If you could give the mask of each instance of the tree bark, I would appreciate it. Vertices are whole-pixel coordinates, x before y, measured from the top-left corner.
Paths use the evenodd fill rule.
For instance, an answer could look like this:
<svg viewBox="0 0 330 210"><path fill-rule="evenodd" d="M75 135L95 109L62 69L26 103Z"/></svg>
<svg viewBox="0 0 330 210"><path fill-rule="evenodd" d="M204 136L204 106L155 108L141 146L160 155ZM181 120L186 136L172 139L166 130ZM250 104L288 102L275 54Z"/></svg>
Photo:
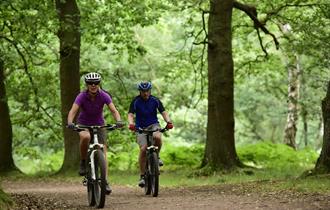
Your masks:
<svg viewBox="0 0 330 210"><path fill-rule="evenodd" d="M207 137L204 158L202 165L208 165L215 169L229 169L239 165L241 165L235 149L234 126L234 77L232 51L232 31L231 26L232 18L233 0L210 0L210 10L208 27L208 105Z"/></svg>
<svg viewBox="0 0 330 210"><path fill-rule="evenodd" d="M298 113L298 106L300 87L300 78L299 80L300 71L299 58L296 54L292 60L288 62L288 79L289 83L288 88L288 109L287 122L284 133L284 143L293 148L296 149L296 135L297 131ZM291 64L294 63L293 65Z"/></svg>
<svg viewBox="0 0 330 210"><path fill-rule="evenodd" d="M60 172L66 172L78 169L79 157L79 140L77 134L65 128L67 121L67 115L77 94L79 93L80 89L80 74L79 76L80 66L79 62L80 60L80 14L78 6L75 0L55 0L56 8L60 24L58 35L60 42L60 77L61 99L62 129L63 127L65 151L64 161Z"/></svg>
<svg viewBox="0 0 330 210"><path fill-rule="evenodd" d="M306 148L308 145L308 123L307 118L308 114L306 109L305 104L301 104L301 111L303 126L303 134L304 144Z"/></svg>
<svg viewBox="0 0 330 210"><path fill-rule="evenodd" d="M318 173L330 173L330 82L329 80L328 84L326 96L322 101L322 113L324 125L323 139L323 143L322 150L315 167L315 172Z"/></svg>
<svg viewBox="0 0 330 210"><path fill-rule="evenodd" d="M307 147L308 145L308 113L306 104L304 101L300 101L300 112L303 125L303 132L304 146ZM306 94L306 86L305 88L306 83L305 78L305 74L303 69L301 69L300 72L300 98L304 98Z"/></svg>
<svg viewBox="0 0 330 210"><path fill-rule="evenodd" d="M12 155L12 126L10 117L9 108L7 101L6 91L4 81L5 81L4 70L4 62L1 58L0 61L0 164L0 173L2 173L17 170L14 163Z"/></svg>

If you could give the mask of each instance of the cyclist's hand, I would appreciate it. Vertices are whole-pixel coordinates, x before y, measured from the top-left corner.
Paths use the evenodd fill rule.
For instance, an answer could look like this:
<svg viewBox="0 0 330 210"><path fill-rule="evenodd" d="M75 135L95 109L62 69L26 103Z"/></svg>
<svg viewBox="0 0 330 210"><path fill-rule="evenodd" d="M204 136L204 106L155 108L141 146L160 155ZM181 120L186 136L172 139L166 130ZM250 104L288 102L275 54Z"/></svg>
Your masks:
<svg viewBox="0 0 330 210"><path fill-rule="evenodd" d="M121 128L126 124L122 121L117 121L116 123L116 127Z"/></svg>
<svg viewBox="0 0 330 210"><path fill-rule="evenodd" d="M74 123L68 123L67 127L70 129L74 129L76 127Z"/></svg>
<svg viewBox="0 0 330 210"><path fill-rule="evenodd" d="M166 129L172 129L174 127L172 122L167 122Z"/></svg>
<svg viewBox="0 0 330 210"><path fill-rule="evenodd" d="M129 124L129 129L132 131L136 131L135 125L133 124Z"/></svg>

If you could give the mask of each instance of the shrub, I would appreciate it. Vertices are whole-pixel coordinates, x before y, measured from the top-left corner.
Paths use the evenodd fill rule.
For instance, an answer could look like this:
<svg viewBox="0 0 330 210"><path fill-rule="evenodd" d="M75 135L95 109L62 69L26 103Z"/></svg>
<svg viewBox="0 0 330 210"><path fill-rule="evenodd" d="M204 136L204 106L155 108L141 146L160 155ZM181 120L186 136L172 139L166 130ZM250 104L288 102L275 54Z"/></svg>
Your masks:
<svg viewBox="0 0 330 210"><path fill-rule="evenodd" d="M237 149L238 155L241 161L246 164L254 166L259 168L263 168L279 170L297 170L309 168L314 166L317 159L318 155L313 149L307 148L300 150L296 151L292 148L286 145L282 144L275 144L267 141L259 143L245 146Z"/></svg>

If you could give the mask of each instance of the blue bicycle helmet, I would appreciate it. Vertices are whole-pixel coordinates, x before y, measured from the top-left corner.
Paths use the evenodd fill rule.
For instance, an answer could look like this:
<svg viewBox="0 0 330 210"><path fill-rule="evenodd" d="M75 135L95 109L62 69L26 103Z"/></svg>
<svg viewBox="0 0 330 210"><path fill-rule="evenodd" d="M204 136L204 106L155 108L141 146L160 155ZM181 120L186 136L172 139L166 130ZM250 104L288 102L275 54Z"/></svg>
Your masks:
<svg viewBox="0 0 330 210"><path fill-rule="evenodd" d="M142 82L138 84L138 90L143 91L147 91L151 89L152 87L152 86L151 82Z"/></svg>

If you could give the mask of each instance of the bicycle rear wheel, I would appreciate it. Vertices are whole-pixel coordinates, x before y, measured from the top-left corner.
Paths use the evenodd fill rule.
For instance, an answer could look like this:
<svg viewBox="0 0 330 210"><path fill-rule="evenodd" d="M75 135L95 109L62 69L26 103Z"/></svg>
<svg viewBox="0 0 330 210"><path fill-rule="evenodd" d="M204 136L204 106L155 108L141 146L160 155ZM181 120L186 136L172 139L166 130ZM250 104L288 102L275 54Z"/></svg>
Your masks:
<svg viewBox="0 0 330 210"><path fill-rule="evenodd" d="M104 154L101 150L97 150L94 157L95 171L96 180L94 182L94 195L97 209L98 208L103 208L105 203L106 191L106 164Z"/></svg>
<svg viewBox="0 0 330 210"><path fill-rule="evenodd" d="M158 196L159 186L159 163L158 156L156 152L153 152L151 158L150 163L151 161L151 171L150 178L151 192L153 197L157 197Z"/></svg>

